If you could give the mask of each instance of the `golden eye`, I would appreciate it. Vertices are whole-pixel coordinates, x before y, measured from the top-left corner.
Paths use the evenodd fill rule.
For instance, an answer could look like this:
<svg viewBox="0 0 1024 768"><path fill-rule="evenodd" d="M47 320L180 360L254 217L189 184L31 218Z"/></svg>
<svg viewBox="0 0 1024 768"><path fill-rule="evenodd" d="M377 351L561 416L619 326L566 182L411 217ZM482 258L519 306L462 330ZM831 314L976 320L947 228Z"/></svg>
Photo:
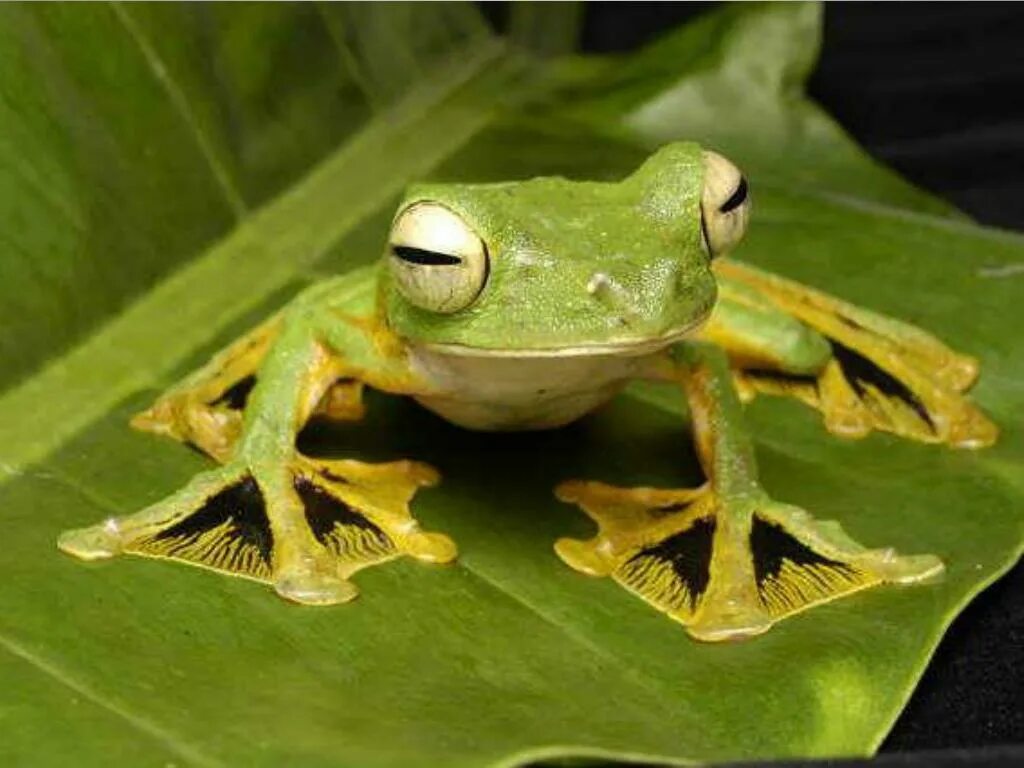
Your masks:
<svg viewBox="0 0 1024 768"><path fill-rule="evenodd" d="M486 283L489 268L487 250L481 238L456 214L444 206L434 202L418 202L403 210L395 219L389 239L389 267L397 289L406 300L422 309L445 314L454 313L472 304Z"/></svg>
<svg viewBox="0 0 1024 768"><path fill-rule="evenodd" d="M718 256L733 249L744 236L750 215L750 201L747 181L736 166L722 155L712 151L704 151L704 182L701 201L702 229L705 247L711 257Z"/></svg>

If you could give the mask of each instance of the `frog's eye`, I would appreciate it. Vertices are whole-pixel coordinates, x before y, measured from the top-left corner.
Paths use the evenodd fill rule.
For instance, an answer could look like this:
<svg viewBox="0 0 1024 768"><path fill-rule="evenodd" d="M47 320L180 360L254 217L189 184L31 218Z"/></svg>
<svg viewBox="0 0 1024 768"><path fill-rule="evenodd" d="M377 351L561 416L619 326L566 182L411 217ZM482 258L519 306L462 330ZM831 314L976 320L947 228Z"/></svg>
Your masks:
<svg viewBox="0 0 1024 768"><path fill-rule="evenodd" d="M749 218L750 204L747 181L736 166L726 158L712 151L704 151L704 183L701 202L702 230L705 247L712 258L731 250L744 236Z"/></svg>
<svg viewBox="0 0 1024 768"><path fill-rule="evenodd" d="M404 298L416 306L434 312L450 314L469 306L480 293L487 279L489 267L487 249L481 238L456 214L442 205L431 202L418 202L403 210L394 221L389 240L389 268L397 288Z"/></svg>

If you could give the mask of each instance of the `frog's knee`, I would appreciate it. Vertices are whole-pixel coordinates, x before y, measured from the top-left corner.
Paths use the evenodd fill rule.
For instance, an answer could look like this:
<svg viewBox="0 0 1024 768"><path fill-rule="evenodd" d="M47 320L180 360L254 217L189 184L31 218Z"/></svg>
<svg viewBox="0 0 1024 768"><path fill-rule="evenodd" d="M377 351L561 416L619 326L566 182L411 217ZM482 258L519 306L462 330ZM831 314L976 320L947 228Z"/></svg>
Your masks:
<svg viewBox="0 0 1024 768"><path fill-rule="evenodd" d="M785 333L780 333L773 345L773 350L777 358L777 365L785 373L800 376L816 375L822 371L832 354L831 346L826 338L802 323L794 323L785 329Z"/></svg>

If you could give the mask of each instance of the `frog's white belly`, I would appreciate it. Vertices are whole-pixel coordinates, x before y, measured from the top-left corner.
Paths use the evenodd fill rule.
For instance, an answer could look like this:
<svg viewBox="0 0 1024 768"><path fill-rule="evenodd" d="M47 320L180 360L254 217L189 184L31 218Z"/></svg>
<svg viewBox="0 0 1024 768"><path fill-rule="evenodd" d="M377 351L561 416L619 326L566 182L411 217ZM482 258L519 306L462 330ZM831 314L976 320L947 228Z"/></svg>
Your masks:
<svg viewBox="0 0 1024 768"><path fill-rule="evenodd" d="M415 346L411 351L411 361L416 373L430 383L436 394L416 396L417 402L453 423L473 430L534 430L558 427L573 421L604 403L620 391L628 381L643 374L651 357L596 354L564 357L552 356L519 357L446 354Z"/></svg>

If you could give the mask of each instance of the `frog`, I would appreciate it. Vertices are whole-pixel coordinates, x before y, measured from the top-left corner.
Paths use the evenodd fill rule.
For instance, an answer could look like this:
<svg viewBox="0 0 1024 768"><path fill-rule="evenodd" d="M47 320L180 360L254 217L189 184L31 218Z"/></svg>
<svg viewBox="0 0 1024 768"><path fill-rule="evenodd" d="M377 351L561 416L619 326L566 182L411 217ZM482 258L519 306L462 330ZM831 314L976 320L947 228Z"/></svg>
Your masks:
<svg viewBox="0 0 1024 768"><path fill-rule="evenodd" d="M558 500L578 507L595 528L589 538L563 537L552 543L554 554L581 575L607 578L682 625L694 639L710 642L751 638L808 609L878 586L928 583L945 567L935 554L898 554L892 547L861 544L839 525L772 497L759 480L753 437L745 422L744 405L759 394L794 398L821 413L826 431L839 438L859 438L876 431L954 448L982 448L996 441L999 429L966 395L980 373L977 359L955 351L926 331L734 258L748 227L753 203L748 180L730 159L695 142L678 141L661 147L619 180L582 180L551 176L503 182L416 183L405 190L378 261L317 282L166 392L131 421L134 427L186 443L215 460L182 488L145 509L60 534L58 548L85 561L130 554L188 564L267 584L285 600L316 607L344 603L358 595L354 574L405 557L432 564L452 563L459 551L449 535L423 529L409 506L417 492L441 479L435 468L414 459L374 462L303 455L296 436L311 419L361 420L366 388L407 397L460 428L490 432L557 429L599 410L634 381L658 382L685 402L704 483L686 488L620 487L594 479L568 479L553 489Z"/></svg>

